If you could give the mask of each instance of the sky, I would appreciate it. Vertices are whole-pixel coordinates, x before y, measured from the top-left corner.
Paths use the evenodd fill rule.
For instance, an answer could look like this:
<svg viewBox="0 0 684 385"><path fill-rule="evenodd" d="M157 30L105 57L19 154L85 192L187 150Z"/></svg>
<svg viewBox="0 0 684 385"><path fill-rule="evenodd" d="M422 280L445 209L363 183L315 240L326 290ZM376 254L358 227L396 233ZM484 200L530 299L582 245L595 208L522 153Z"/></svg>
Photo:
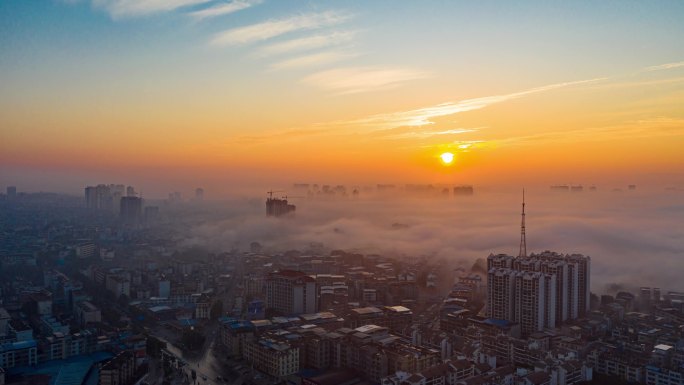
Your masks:
<svg viewBox="0 0 684 385"><path fill-rule="evenodd" d="M609 188L633 183L684 189L684 3L680 1L477 1L423 1L149 0L7 0L0 2L0 186L15 185L22 191L54 191L81 193L85 185L101 183L129 183L155 197L203 186L209 197L220 197L242 188L286 185L295 182L346 183L470 183L478 185L595 184ZM439 160L442 152L454 153L454 163L447 165Z"/></svg>

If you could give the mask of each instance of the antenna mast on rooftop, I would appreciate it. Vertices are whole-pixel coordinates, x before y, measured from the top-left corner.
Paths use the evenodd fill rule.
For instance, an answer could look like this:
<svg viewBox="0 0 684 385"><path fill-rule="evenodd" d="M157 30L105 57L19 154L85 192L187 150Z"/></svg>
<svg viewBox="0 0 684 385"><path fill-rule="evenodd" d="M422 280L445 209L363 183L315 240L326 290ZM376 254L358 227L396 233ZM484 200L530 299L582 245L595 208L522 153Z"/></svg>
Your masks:
<svg viewBox="0 0 684 385"><path fill-rule="evenodd" d="M521 237L520 242L519 257L525 257L527 256L526 247L526 243L525 220L525 192L523 188L522 212L521 219Z"/></svg>

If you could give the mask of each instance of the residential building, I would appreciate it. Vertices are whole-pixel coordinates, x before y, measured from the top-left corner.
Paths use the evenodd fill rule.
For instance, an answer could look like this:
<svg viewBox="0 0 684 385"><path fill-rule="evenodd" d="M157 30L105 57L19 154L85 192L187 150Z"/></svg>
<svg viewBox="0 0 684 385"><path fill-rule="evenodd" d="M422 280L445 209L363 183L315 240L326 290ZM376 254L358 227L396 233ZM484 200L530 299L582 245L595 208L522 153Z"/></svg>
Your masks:
<svg viewBox="0 0 684 385"><path fill-rule="evenodd" d="M318 308L318 302L316 284L315 279L308 275L300 271L288 270L281 270L281 271L270 273L266 280L267 308L274 310L284 315L290 315L308 313L315 313Z"/></svg>
<svg viewBox="0 0 684 385"><path fill-rule="evenodd" d="M125 351L120 353L113 358L101 366L99 377L99 385L126 385L131 384L135 381L136 363L136 359L135 354L131 351Z"/></svg>
<svg viewBox="0 0 684 385"><path fill-rule="evenodd" d="M289 375L299 372L299 348L291 345L287 343L267 338L262 338L258 340L247 342L244 346L244 357L254 368L276 378L281 379Z"/></svg>

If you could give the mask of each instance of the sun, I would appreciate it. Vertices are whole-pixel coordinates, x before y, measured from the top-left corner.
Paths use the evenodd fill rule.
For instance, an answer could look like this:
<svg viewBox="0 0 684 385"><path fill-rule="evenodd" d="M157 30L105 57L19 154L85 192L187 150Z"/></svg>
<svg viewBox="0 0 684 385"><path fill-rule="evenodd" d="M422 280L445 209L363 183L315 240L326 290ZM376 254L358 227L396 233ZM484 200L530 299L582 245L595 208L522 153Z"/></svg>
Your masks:
<svg viewBox="0 0 684 385"><path fill-rule="evenodd" d="M440 157L443 163L447 165L451 164L454 160L454 154L449 152L445 152L441 154Z"/></svg>

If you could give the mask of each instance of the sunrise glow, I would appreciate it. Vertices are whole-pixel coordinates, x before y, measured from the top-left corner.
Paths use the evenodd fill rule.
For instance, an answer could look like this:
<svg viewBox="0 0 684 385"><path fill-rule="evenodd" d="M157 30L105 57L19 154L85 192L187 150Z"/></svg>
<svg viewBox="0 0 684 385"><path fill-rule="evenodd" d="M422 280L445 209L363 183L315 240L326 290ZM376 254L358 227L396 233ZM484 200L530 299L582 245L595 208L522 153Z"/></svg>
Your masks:
<svg viewBox="0 0 684 385"><path fill-rule="evenodd" d="M442 162L447 165L451 164L454 160L454 154L449 152L445 152L440 155L440 157Z"/></svg>
<svg viewBox="0 0 684 385"><path fill-rule="evenodd" d="M453 180L441 165L458 165L458 179L462 183L579 182L588 184L614 180L641 180L668 185L683 179L684 113L681 108L684 89L684 45L683 2L653 7L647 1L622 7L619 3L499 3L494 18L490 4L474 2L399 2L391 7L381 2L344 2L250 1L228 6L218 1L179 0L174 2L86 1L1 2L0 60L0 168L3 178L26 187L52 183L68 190L68 180L94 184L92 175L103 173L145 187L148 194L163 196L178 186L197 184L225 193L233 186L266 187L295 180L358 183L440 183Z"/></svg>

